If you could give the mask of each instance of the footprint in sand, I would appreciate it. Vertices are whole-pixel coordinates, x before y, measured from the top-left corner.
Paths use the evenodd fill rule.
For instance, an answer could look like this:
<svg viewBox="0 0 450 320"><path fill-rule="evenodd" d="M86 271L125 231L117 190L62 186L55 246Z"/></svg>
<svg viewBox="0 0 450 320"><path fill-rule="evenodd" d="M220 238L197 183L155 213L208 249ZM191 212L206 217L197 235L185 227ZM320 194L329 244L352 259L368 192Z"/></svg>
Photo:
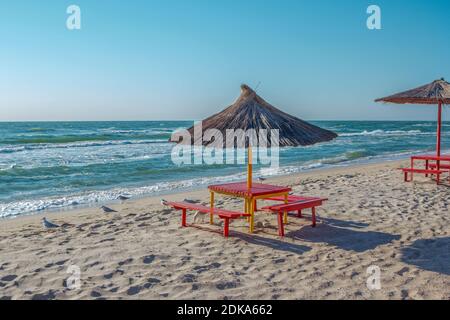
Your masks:
<svg viewBox="0 0 450 320"><path fill-rule="evenodd" d="M401 295L402 299L407 299L409 297L409 293L408 290L405 289L401 291Z"/></svg>
<svg viewBox="0 0 450 320"><path fill-rule="evenodd" d="M201 266L195 266L193 269L199 274L209 270L218 268L222 265L221 264L216 262L209 265Z"/></svg>
<svg viewBox="0 0 450 320"><path fill-rule="evenodd" d="M39 273L45 270L41 269L43 268L38 268L33 271L35 273Z"/></svg>
<svg viewBox="0 0 450 320"><path fill-rule="evenodd" d="M280 264L285 262L286 260L284 258L280 258L273 261L275 264Z"/></svg>
<svg viewBox="0 0 450 320"><path fill-rule="evenodd" d="M235 282L230 281L228 282L222 282L216 285L216 288L220 290L232 289L237 287L239 285Z"/></svg>
<svg viewBox="0 0 450 320"><path fill-rule="evenodd" d="M408 267L405 267L403 268L397 272L396 273L401 276L404 276L402 275L410 270Z"/></svg>
<svg viewBox="0 0 450 320"><path fill-rule="evenodd" d="M103 276L105 279L109 279L113 278L114 275L117 274L123 275L125 272L123 270L119 269L118 269L113 272L106 274Z"/></svg>
<svg viewBox="0 0 450 320"><path fill-rule="evenodd" d="M161 281L159 279L155 278L150 278L146 281L148 282L144 284L144 288L148 289L153 287L154 286L160 283Z"/></svg>
<svg viewBox="0 0 450 320"><path fill-rule="evenodd" d="M140 228L149 226L151 225L146 223L142 223L137 226Z"/></svg>
<svg viewBox="0 0 450 320"><path fill-rule="evenodd" d="M143 263L146 264L150 264L155 260L156 256L154 255L151 255L143 257Z"/></svg>
<svg viewBox="0 0 450 320"><path fill-rule="evenodd" d="M142 287L141 285L131 286L127 291L127 295L132 296L137 294L141 292L143 288L148 289L154 286L159 283L160 283L160 280L155 278L149 278L147 282Z"/></svg>
<svg viewBox="0 0 450 320"><path fill-rule="evenodd" d="M151 219L153 217L149 216L142 216L135 218L135 221L138 222L146 221Z"/></svg>
<svg viewBox="0 0 450 320"><path fill-rule="evenodd" d="M5 268L8 264L9 266L9 263L2 263L4 264L0 265L0 271L5 270Z"/></svg>
<svg viewBox="0 0 450 320"><path fill-rule="evenodd" d="M8 275L1 278L0 281L7 282L9 282L15 280L17 277L17 275L16 275L10 274L12 275Z"/></svg>
<svg viewBox="0 0 450 320"><path fill-rule="evenodd" d="M67 258L66 260L62 260L55 263L55 265L60 266L64 265L68 260Z"/></svg>
<svg viewBox="0 0 450 320"><path fill-rule="evenodd" d="M94 267L100 264L100 262L98 261L96 261L87 266L90 268Z"/></svg>
<svg viewBox="0 0 450 320"><path fill-rule="evenodd" d="M124 266L122 265L128 264L132 262L133 262L133 258L129 258L125 260L118 263L119 266Z"/></svg>
<svg viewBox="0 0 450 320"><path fill-rule="evenodd" d="M139 293L142 289L142 287L140 286L134 286L130 287L127 291L127 295L135 295Z"/></svg>
<svg viewBox="0 0 450 320"><path fill-rule="evenodd" d="M55 293L55 291L51 290L50 289L47 293L39 294L37 294L33 295L31 299L34 300L52 300L56 298Z"/></svg>
<svg viewBox="0 0 450 320"><path fill-rule="evenodd" d="M102 294L97 291L93 290L90 295L90 296L94 298L98 298L102 296Z"/></svg>
<svg viewBox="0 0 450 320"><path fill-rule="evenodd" d="M191 283L196 281L197 279L195 275L191 274L186 274L184 275L183 275L181 279L182 283Z"/></svg>

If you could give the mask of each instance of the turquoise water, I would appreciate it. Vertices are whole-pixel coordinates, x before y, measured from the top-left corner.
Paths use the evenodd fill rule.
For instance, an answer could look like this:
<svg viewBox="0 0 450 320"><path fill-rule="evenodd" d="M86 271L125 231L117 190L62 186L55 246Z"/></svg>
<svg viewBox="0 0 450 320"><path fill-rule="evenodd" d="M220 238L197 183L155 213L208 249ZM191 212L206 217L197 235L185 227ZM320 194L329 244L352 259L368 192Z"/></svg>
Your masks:
<svg viewBox="0 0 450 320"><path fill-rule="evenodd" d="M0 123L0 217L26 214L48 209L55 209L80 205L88 205L115 200L121 193L132 197L165 192L175 189L198 187L212 183L242 179L245 167L237 165L189 165L177 166L172 163L170 154L173 145L167 141L174 130L191 126L193 122L160 121L156 122L48 122ZM354 163L404 158L413 153L430 152L435 149L436 122L385 122L320 121L312 123L339 133L339 138L332 142L306 147L280 149L280 168L276 170L255 166L255 176L262 175L266 176L285 174L329 166L346 165ZM450 122L445 122L443 126L443 149L450 149Z"/></svg>

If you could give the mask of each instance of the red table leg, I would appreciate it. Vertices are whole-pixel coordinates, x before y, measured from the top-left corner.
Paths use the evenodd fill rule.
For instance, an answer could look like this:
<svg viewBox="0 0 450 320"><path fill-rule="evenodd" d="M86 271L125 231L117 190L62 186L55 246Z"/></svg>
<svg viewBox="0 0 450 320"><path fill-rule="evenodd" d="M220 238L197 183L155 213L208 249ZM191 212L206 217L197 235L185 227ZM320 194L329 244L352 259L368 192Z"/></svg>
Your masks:
<svg viewBox="0 0 450 320"><path fill-rule="evenodd" d="M284 237L284 222L283 224L284 213L281 211L277 213L278 215L278 233L280 237Z"/></svg>
<svg viewBox="0 0 450 320"><path fill-rule="evenodd" d="M182 227L186 227L187 226L186 219L186 209L182 209Z"/></svg>
<svg viewBox="0 0 450 320"><path fill-rule="evenodd" d="M316 209L314 206L312 209L312 227L316 227Z"/></svg>
<svg viewBox="0 0 450 320"><path fill-rule="evenodd" d="M229 218L225 218L224 221L224 237L228 237L229 235Z"/></svg>
<svg viewBox="0 0 450 320"><path fill-rule="evenodd" d="M298 210L297 218L298 216L298 218L302 218L302 210Z"/></svg>

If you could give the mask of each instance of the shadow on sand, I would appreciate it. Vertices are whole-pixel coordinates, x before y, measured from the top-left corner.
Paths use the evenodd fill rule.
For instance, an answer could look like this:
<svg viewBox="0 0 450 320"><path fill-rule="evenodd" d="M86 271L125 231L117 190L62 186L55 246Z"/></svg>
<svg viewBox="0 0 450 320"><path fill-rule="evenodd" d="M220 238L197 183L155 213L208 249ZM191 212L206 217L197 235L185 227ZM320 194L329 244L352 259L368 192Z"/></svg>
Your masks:
<svg viewBox="0 0 450 320"><path fill-rule="evenodd" d="M311 248L307 246L295 244L283 241L261 237L254 234L251 235L237 232L233 232L233 236L247 242L255 245L259 245L271 248L275 250L288 252L300 255L306 252L311 250Z"/></svg>
<svg viewBox="0 0 450 320"><path fill-rule="evenodd" d="M402 262L413 265L425 270L436 272L443 274L450 275L450 237L445 237L443 238L421 239L416 241L409 246L402 248L401 252L402 254Z"/></svg>
<svg viewBox="0 0 450 320"><path fill-rule="evenodd" d="M369 226L369 224L360 222L349 221L327 218L321 218L319 223L315 229L310 226L306 226L297 231L286 233L286 239L280 240L262 237L255 234L251 235L234 230L230 230L230 238L236 238L247 242L251 244L259 245L271 248L275 250L289 252L299 255L311 250L311 247L288 242L288 238L295 240L313 243L326 243L345 250L359 252L363 252L391 242L400 239L400 235L394 235L386 233L371 231L358 231ZM195 225L196 229L222 234L220 229L212 230L208 228Z"/></svg>
<svg viewBox="0 0 450 320"><path fill-rule="evenodd" d="M288 252L300 255L306 252L311 250L311 248L307 246L289 243L284 240L280 240L262 237L255 234L249 234L241 232L234 230L230 230L230 240L234 239L238 239L247 242L251 244L263 246L271 248L275 250ZM221 229L215 228L211 228L203 226L197 225L189 225L189 227L192 227L198 230L206 231L212 233L222 236L223 233Z"/></svg>
<svg viewBox="0 0 450 320"><path fill-rule="evenodd" d="M351 251L362 252L373 249L381 245L387 244L395 240L401 239L399 235L394 235L386 233L371 231L358 231L369 226L367 225L369 224L350 221L345 221L334 219L321 218L321 223L319 223L315 229L310 226L306 226L297 231L288 233L287 236L297 240L315 243L326 243L347 251Z"/></svg>
<svg viewBox="0 0 450 320"><path fill-rule="evenodd" d="M327 225L335 227L348 228L361 229L366 228L370 225L367 223L341 220L329 218L324 218L320 217L320 222Z"/></svg>

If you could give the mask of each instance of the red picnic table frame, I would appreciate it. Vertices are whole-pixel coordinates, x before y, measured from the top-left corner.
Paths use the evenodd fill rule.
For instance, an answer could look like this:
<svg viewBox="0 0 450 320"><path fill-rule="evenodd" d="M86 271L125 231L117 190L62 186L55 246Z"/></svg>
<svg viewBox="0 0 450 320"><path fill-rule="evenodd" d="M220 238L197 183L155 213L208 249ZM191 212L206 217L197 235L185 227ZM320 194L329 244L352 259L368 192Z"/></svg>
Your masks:
<svg viewBox="0 0 450 320"><path fill-rule="evenodd" d="M411 176L411 180L413 180L413 176L414 172L423 173L427 176L429 175L431 171L435 171L437 176L437 182L439 185L440 176L442 170L450 170L450 155L443 155L439 156L435 155L416 155L411 157L411 166L410 170ZM425 166L424 164L425 169L418 169L414 166L416 160L425 161ZM434 164L430 164L430 160L436 163ZM449 164L442 164L442 162L449 162ZM406 171L405 176L406 178Z"/></svg>
<svg viewBox="0 0 450 320"><path fill-rule="evenodd" d="M277 186L273 185L253 183L249 189L246 181L237 183L232 183L208 186L210 193L211 210L210 217L210 223L213 224L214 217L213 213L215 193L244 199L244 212L250 215L249 218L249 232L253 234L254 226L254 216L257 199L264 199L272 197L283 196L287 205L288 201L289 193L293 190L289 187ZM287 223L287 212L284 217L285 223Z"/></svg>
<svg viewBox="0 0 450 320"><path fill-rule="evenodd" d="M437 165L441 164L439 163L442 162L450 162L450 155L443 155L439 156L435 155L417 155L411 157L411 168L414 168L414 161L417 160L421 160L425 161L425 166L427 170L429 167L429 161L436 161Z"/></svg>

